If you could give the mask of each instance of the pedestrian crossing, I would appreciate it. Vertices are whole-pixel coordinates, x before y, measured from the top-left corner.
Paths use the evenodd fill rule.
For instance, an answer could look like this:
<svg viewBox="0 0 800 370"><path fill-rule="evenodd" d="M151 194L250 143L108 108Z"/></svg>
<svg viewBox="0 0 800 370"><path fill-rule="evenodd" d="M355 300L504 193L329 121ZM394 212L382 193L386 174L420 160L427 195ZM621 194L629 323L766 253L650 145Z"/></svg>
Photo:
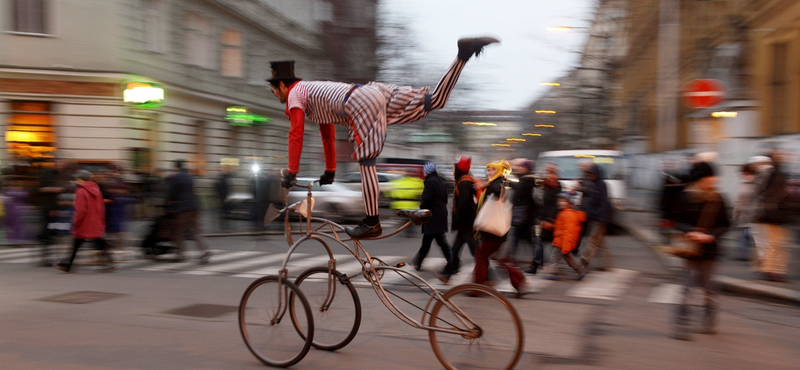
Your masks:
<svg viewBox="0 0 800 370"><path fill-rule="evenodd" d="M183 262L156 261L142 258L133 258L116 264L119 271L129 270L200 276L224 276L236 278L254 279L267 275L277 275L285 258L285 254L256 251L232 251L216 249L208 264L202 264L190 254L188 260ZM589 273L581 282L570 282L565 290L562 282L542 279L538 276L526 275L528 293L551 293L557 291L568 297L587 299L610 300L619 300L627 292L640 272L626 269L613 269L609 271ZM446 284L430 274L446 265L443 257L427 257L424 262L423 271L415 271L409 263L401 269L420 276L436 289L443 291L460 284L472 282L473 263L462 265L460 273L451 276ZM293 278L311 267L326 266L330 257L326 255L318 255L294 252L287 263L287 268ZM40 261L41 250L35 247L0 250L0 264L35 264ZM352 282L356 287L369 287L370 283L366 279L360 278L362 271L361 264L350 254L334 254L338 270L347 275L353 277ZM646 298L647 302L662 304L674 304L680 302L681 286L674 284L662 284L651 289ZM384 287L408 286L407 277L387 270L380 281ZM508 279L502 279L493 287L502 293L517 293ZM408 256L379 256L389 266L410 260Z"/></svg>

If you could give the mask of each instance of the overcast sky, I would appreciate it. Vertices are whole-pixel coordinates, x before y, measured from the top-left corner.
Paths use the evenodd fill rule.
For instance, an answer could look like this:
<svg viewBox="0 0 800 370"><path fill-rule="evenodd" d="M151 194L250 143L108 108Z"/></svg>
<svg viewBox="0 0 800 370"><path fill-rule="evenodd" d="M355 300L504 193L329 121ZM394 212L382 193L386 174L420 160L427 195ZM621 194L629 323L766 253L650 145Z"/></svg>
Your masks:
<svg viewBox="0 0 800 370"><path fill-rule="evenodd" d="M515 110L525 108L548 88L538 84L552 81L564 75L567 70L577 65L578 55L586 39L586 31L580 29L565 33L546 32L548 26L587 27L595 6L595 0L493 0L379 0L379 37L394 44L394 52L383 65L378 80L401 85L434 86L441 75L454 59L457 51L456 42L462 36L492 35L502 40L501 44L486 47L484 55L468 63L447 107L448 109L503 110Z"/></svg>

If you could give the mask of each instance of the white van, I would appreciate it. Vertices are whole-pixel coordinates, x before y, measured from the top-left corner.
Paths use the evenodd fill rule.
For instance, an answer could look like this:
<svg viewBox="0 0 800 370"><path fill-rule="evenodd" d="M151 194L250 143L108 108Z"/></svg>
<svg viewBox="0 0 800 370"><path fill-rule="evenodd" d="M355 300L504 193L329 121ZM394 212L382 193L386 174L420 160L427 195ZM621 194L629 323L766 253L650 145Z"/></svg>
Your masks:
<svg viewBox="0 0 800 370"><path fill-rule="evenodd" d="M536 164L536 173L539 178L545 178L547 163L555 163L558 167L562 187L565 191L577 188L579 182L583 177L580 167L580 161L589 161L598 165L606 182L610 200L615 209L621 209L623 200L626 196L626 185L627 171L623 152L612 150L564 150L540 152Z"/></svg>

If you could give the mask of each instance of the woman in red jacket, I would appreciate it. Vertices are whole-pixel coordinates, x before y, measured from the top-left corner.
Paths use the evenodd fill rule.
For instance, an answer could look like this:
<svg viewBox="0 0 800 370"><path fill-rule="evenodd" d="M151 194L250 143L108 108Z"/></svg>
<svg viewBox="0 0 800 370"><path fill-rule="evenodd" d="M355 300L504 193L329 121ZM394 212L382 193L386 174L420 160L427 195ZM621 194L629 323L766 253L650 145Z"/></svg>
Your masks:
<svg viewBox="0 0 800 370"><path fill-rule="evenodd" d="M103 196L98 185L94 182L90 181L92 174L86 170L79 170L74 174L77 184L75 192L74 212L72 232L74 238L73 247L69 259L58 263L53 267L64 272L69 272L78 250L86 240L94 240L106 261L106 270L114 269L109 263L110 259L106 242L104 238L105 232L105 205Z"/></svg>

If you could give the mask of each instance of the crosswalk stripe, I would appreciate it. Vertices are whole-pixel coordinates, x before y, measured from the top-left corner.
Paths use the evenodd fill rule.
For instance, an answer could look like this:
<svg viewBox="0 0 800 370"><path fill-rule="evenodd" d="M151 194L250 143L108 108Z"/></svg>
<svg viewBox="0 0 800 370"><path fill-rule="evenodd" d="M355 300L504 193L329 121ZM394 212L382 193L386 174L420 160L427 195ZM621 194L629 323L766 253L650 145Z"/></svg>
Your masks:
<svg viewBox="0 0 800 370"><path fill-rule="evenodd" d="M0 254L0 262L4 262L22 257L26 257L37 254L35 253L38 251L31 248L26 248L28 249L22 250L2 251L6 253Z"/></svg>
<svg viewBox="0 0 800 370"><path fill-rule="evenodd" d="M303 271L308 268L319 266L325 266L329 260L329 256L327 254L308 258L302 258L302 256L293 254L290 258L286 268L289 272L290 276L294 277L299 275ZM238 274L230 275L234 277L251 278L256 278L268 275L277 275L282 265L279 264ZM348 255L340 255L333 255L337 260ZM301 257L299 259L295 257Z"/></svg>
<svg viewBox="0 0 800 370"><path fill-rule="evenodd" d="M159 264L159 265L148 267L138 268L138 270L151 271L157 271L180 270L191 267L195 267L198 266L197 261L186 261L188 262ZM241 251L237 252L231 252L223 254L219 254L219 251L217 255L212 256L212 261L217 262L250 256L259 254L263 252L251 251Z"/></svg>
<svg viewBox="0 0 800 370"><path fill-rule="evenodd" d="M579 284L567 291L566 295L573 297L612 300L618 299L621 294L626 290L632 280L638 272L633 270L619 269L610 270L612 271L591 273Z"/></svg>
<svg viewBox="0 0 800 370"><path fill-rule="evenodd" d="M182 274L197 275L217 275L223 273L241 270L247 267L272 263L277 261L281 261L285 258L285 254L274 254L229 263L209 265L186 271L179 272ZM303 253L294 253L291 257L300 257L308 255Z"/></svg>

